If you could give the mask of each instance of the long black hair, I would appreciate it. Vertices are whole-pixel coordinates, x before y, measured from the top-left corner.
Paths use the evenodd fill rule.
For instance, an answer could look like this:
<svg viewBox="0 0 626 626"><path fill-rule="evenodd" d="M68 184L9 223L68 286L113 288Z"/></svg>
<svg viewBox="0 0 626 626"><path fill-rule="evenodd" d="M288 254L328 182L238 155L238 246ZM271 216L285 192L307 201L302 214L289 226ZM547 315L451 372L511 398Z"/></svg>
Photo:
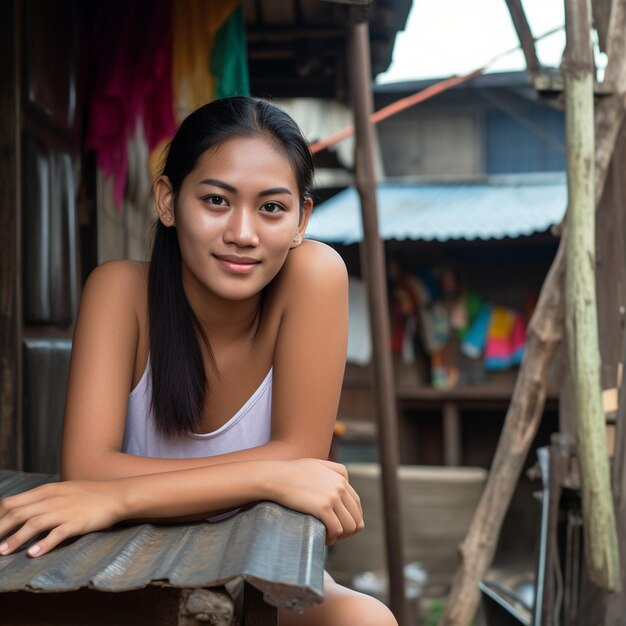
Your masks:
<svg viewBox="0 0 626 626"><path fill-rule="evenodd" d="M185 295L181 277L181 255L175 226L167 228L157 219L149 270L148 289L149 334L152 391L151 404L156 428L162 435L173 436L191 432L201 423L203 406L208 388L208 378L203 363L203 347L211 362L212 353L206 336ZM301 207L310 194L313 178L313 159L308 145L296 123L281 109L264 101L243 97L233 97L214 101L199 108L184 120L169 146L162 174L168 178L172 188L175 206L184 179L196 166L198 160L205 151L236 137L265 136L284 150L291 163L299 190Z"/></svg>

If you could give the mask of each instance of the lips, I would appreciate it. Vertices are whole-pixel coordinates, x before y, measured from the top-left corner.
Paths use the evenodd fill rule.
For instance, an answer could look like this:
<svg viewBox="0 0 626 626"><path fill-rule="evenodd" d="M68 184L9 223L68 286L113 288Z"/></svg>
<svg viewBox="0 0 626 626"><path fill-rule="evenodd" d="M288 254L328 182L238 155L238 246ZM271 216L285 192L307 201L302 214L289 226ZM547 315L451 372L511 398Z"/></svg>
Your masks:
<svg viewBox="0 0 626 626"><path fill-rule="evenodd" d="M221 267L230 273L240 274L251 273L260 262L260 260L249 257L233 255L214 255Z"/></svg>

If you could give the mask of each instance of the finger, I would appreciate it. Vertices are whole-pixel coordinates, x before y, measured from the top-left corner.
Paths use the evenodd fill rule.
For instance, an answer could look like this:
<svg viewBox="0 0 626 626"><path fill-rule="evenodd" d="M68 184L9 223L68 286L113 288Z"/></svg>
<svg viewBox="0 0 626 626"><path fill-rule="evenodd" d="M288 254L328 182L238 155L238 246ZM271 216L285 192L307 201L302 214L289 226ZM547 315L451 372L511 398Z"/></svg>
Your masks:
<svg viewBox="0 0 626 626"><path fill-rule="evenodd" d="M10 509L0 519L0 538L15 530L31 518L35 517L45 512L42 503L38 502L28 506L15 507L12 503ZM5 540L0 547L0 555L8 552Z"/></svg>
<svg viewBox="0 0 626 626"><path fill-rule="evenodd" d="M40 557L47 553L57 546L63 541L73 536L75 536L80 533L72 529L69 523L64 523L54 528L43 538L37 542L28 549L29 556L34 557Z"/></svg>
<svg viewBox="0 0 626 626"><path fill-rule="evenodd" d="M10 554L38 535L54 526L54 521L50 515L39 515L27 519L22 526L5 540L0 548L0 554L5 555Z"/></svg>
<svg viewBox="0 0 626 626"><path fill-rule="evenodd" d="M352 514L345 505L342 500L336 503L334 510L337 517L341 525L341 532L336 539L344 539L351 536L357 532L357 522Z"/></svg>
<svg viewBox="0 0 626 626"><path fill-rule="evenodd" d="M322 515L321 520L324 524L326 528L326 545L333 545L343 532L343 527L333 508L329 507L326 512Z"/></svg>
<svg viewBox="0 0 626 626"><path fill-rule="evenodd" d="M360 513L361 517L363 517L363 513L361 501L360 497L354 488L349 484L351 483L347 483L347 489L352 498L356 504Z"/></svg>
<svg viewBox="0 0 626 626"><path fill-rule="evenodd" d="M358 501L358 496L347 489L342 497L342 503L346 510L346 513L350 515L352 522L348 526L344 526L344 529L348 531L350 536L361 531L364 527L364 523L362 510Z"/></svg>
<svg viewBox="0 0 626 626"><path fill-rule="evenodd" d="M30 490L6 497L0 500L0 518L8 511L35 503L45 498L50 496L58 483L51 483L34 488Z"/></svg>

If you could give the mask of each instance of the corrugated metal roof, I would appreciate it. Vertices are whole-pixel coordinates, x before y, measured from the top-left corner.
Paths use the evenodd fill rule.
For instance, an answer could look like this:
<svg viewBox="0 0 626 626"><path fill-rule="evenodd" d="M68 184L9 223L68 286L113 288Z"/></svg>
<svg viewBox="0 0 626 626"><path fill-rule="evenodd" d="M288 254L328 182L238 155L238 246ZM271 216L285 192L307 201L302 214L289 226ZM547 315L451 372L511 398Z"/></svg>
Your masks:
<svg viewBox="0 0 626 626"><path fill-rule="evenodd" d="M491 177L485 183L378 184L378 209L380 234L383 239L441 241L460 239L501 239L505 237L517 237L545 231L562 220L567 206L567 191L565 175L560 173ZM355 188L349 188L320 205L313 213L307 231L307 237L332 243L349 244L359 242L363 236L359 199Z"/></svg>
<svg viewBox="0 0 626 626"><path fill-rule="evenodd" d="M292 511L272 502L262 502L221 522L168 525L143 524L116 528L79 537L39 558L29 558L24 550L0 558L0 592L24 590L53 592L68 591L86 587L104 591L124 591L142 588L152 583L165 583L180 588L213 587L241 577L263 591L267 602L275 606L288 606L297 610L308 608L322 599L325 532L323 524L315 518ZM49 475L0 472L0 497L27 490L51 480Z"/></svg>

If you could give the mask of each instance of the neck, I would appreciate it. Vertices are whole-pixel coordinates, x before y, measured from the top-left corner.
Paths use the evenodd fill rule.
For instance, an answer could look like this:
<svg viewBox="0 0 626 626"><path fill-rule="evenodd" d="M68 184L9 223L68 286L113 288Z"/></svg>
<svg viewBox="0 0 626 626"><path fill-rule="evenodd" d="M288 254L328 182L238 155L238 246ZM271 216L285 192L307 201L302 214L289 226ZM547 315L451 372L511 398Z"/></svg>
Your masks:
<svg viewBox="0 0 626 626"><path fill-rule="evenodd" d="M238 339L251 336L258 327L261 299L260 292L251 298L235 301L222 298L208 292L192 280L186 279L183 274L183 289L193 311L211 344L218 341Z"/></svg>

